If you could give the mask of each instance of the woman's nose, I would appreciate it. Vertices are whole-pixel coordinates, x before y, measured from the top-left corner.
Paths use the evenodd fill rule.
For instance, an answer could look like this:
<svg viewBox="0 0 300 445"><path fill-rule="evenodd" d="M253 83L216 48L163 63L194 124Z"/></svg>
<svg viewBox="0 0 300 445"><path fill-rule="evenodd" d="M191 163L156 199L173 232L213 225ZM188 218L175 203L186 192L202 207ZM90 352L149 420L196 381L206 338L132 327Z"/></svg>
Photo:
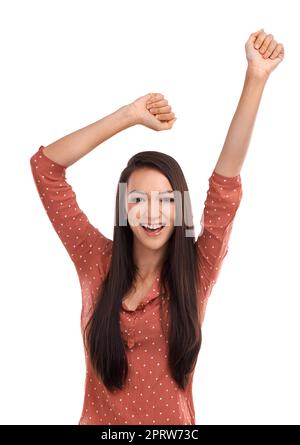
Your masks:
<svg viewBox="0 0 300 445"><path fill-rule="evenodd" d="M144 207L142 216L148 219L148 222L152 224L159 223L162 212L162 207L159 202L160 201L148 199L148 205Z"/></svg>

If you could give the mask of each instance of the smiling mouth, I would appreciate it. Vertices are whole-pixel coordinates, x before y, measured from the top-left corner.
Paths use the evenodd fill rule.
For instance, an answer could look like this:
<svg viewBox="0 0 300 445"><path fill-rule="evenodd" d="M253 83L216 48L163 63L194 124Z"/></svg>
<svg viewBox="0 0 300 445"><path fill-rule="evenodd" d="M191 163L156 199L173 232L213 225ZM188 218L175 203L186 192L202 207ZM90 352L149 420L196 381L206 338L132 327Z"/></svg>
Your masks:
<svg viewBox="0 0 300 445"><path fill-rule="evenodd" d="M141 224L141 226L147 234L152 235L156 235L160 234L163 230L165 228L166 224L157 225L153 225L153 226L145 224Z"/></svg>

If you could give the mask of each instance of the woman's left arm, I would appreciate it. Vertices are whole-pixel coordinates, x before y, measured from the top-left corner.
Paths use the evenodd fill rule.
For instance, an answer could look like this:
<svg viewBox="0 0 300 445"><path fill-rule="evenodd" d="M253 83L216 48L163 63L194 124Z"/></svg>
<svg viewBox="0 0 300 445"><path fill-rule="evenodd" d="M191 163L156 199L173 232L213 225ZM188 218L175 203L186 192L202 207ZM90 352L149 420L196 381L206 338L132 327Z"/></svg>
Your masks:
<svg viewBox="0 0 300 445"><path fill-rule="evenodd" d="M200 301L201 323L203 322L207 302L220 273L224 259L228 252L229 242L236 213L239 207L243 195L240 172L246 154L257 111L265 84L271 72L282 61L284 52L282 44L277 44L272 35L267 35L261 30L251 35L245 45L248 64L244 86L238 106L233 118L222 150L214 170L209 180L209 187L202 217L202 231L198 237L196 244L199 256L200 288L199 293Z"/></svg>
<svg viewBox="0 0 300 445"><path fill-rule="evenodd" d="M235 113L232 120L222 149L215 168L216 172L222 175L230 177L237 176L240 172L246 155L260 102L265 85L271 73L284 58L284 48L282 44L278 44L273 38L273 34L266 34L262 29L251 34L245 45L246 56L248 63L242 93Z"/></svg>

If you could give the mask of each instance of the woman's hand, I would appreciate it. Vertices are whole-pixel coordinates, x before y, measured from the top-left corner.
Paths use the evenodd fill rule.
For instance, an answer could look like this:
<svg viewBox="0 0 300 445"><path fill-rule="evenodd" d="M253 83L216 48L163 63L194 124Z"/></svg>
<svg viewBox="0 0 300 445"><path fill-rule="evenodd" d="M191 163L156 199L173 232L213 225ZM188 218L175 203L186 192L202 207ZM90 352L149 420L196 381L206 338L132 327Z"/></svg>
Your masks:
<svg viewBox="0 0 300 445"><path fill-rule="evenodd" d="M270 74L284 58L284 48L282 44L273 39L273 34L266 34L263 29L258 31L251 34L248 40L245 45L246 55L248 63L248 70L260 76L264 77L268 77Z"/></svg>
<svg viewBox="0 0 300 445"><path fill-rule="evenodd" d="M141 97L140 97L128 105L128 109L129 109L135 124L141 124L151 129L158 131L171 129L176 119L175 115L167 101L162 94L158 93L150 93L146 95Z"/></svg>

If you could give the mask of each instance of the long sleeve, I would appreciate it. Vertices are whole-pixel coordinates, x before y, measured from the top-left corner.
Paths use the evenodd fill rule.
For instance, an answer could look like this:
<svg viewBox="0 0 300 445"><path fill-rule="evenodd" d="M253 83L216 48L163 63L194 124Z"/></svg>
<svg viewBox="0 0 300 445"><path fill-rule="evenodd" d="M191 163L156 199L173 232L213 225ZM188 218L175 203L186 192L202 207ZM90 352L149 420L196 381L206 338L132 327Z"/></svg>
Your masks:
<svg viewBox="0 0 300 445"><path fill-rule="evenodd" d="M233 225L234 219L242 198L242 187L240 174L233 177L226 177L219 174L214 170L209 180L209 187L201 220L201 232L196 241L196 245L198 250L198 258L200 270L200 292L201 304L204 306L203 317L207 300L218 277L222 266L223 261L228 252L229 240Z"/></svg>
<svg viewBox="0 0 300 445"><path fill-rule="evenodd" d="M42 144L37 152L30 157L30 163L34 181L38 192L49 219L77 269L83 270L87 268L93 256L98 254L100 263L102 256L109 251L109 245L113 242L104 236L99 230L90 223L86 215L80 208L77 202L76 195L71 186L66 180L66 167L63 166L53 161L44 154L43 150L44 146Z"/></svg>

